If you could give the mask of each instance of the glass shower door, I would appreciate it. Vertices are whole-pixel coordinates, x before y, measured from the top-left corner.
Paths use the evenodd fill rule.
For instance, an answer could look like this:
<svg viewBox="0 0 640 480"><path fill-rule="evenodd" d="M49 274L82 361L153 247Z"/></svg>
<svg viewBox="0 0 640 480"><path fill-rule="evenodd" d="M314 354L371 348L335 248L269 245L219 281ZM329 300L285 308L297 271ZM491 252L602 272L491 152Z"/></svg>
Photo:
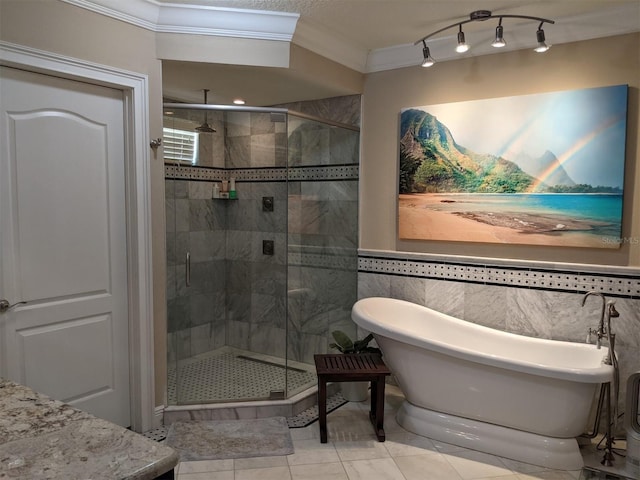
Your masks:
<svg viewBox="0 0 640 480"><path fill-rule="evenodd" d="M332 341L331 331L340 330L355 338L355 326L350 317L351 308L357 299L358 192L359 130L355 128L329 123L289 113L289 226L288 230L289 248L288 278L289 282L289 318L288 347L290 363L313 365L313 354L330 352L329 345Z"/></svg>
<svg viewBox="0 0 640 480"><path fill-rule="evenodd" d="M165 110L163 118L163 156L165 168L166 263L167 285L166 293L167 299L167 382L168 404L178 404L178 362L188 356L190 335L186 328L188 321L188 305L183 291L184 275L179 275L184 267L183 261L187 252L187 239L184 232L188 230L188 217L184 214L188 209L187 201L188 179L180 178L181 167L187 164L187 150L191 150L191 156L196 148L192 140L196 138L194 134L190 145L185 135L176 136L177 131L194 128L185 121L175 118L172 111Z"/></svg>
<svg viewBox="0 0 640 480"><path fill-rule="evenodd" d="M275 115L264 109L214 109L192 108L171 105L172 115L165 115L165 126L172 130L165 133L165 146L169 135L184 139L196 132L193 160L185 159L167 166L167 247L169 367L168 376L169 404L198 404L284 398L286 391L286 165L286 118L283 114ZM200 129L205 123L216 131ZM172 156L165 153L165 161L170 162ZM232 183L235 187L235 195L230 192Z"/></svg>
<svg viewBox="0 0 640 480"><path fill-rule="evenodd" d="M212 387L208 353L225 344L225 284L224 231L226 219L224 209L212 201L214 180L221 169L215 167L216 163L224 165L224 145L219 134L222 116L209 111L205 122L202 110L166 108L164 114L164 146L166 207L168 360L167 382L169 404L206 403ZM205 123L215 131L201 129Z"/></svg>

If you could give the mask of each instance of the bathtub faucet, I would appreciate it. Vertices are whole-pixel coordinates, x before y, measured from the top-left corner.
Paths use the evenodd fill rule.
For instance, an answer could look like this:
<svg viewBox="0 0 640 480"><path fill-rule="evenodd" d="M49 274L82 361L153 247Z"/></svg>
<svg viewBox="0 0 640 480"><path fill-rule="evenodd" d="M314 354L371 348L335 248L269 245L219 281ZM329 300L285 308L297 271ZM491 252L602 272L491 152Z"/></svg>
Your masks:
<svg viewBox="0 0 640 480"><path fill-rule="evenodd" d="M589 333L588 340L592 333L596 334L596 345L597 349L601 349L601 342L602 338L606 336L605 324L605 320L606 298L601 292L593 291L589 291L583 296L582 301L582 307L584 307L587 298L591 295L596 295L602 298L602 306L600 318L598 328L594 331L589 327Z"/></svg>
<svg viewBox="0 0 640 480"><path fill-rule="evenodd" d="M619 382L619 367L615 350L615 335L612 331L611 326L611 319L620 316L613 301L607 301L605 296L601 292L589 291L583 296L582 303L583 307L588 296L595 295L602 297L602 310L598 329L594 332L590 327L588 341L591 334L595 333L597 336L596 346L600 350L602 337L606 337L608 344L608 353L603 363L613 366L613 376L612 381L602 385L601 396L602 399L602 392L606 392L607 404L606 432L605 434L606 444L604 457L601 464L607 466L613 466L614 458L612 446L613 442L612 431L615 431L618 414Z"/></svg>

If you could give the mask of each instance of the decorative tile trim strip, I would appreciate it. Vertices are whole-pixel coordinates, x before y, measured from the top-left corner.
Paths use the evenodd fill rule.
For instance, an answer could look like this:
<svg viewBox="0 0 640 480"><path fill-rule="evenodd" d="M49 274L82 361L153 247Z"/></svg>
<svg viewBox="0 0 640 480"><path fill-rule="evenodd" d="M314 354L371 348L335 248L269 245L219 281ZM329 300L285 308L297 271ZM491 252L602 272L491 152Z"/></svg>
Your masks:
<svg viewBox="0 0 640 480"><path fill-rule="evenodd" d="M236 181L243 182L276 181L312 181L335 180L359 180L359 168L358 164L352 165L318 166L285 168L286 167L258 168L236 169L227 169L165 164L165 179L177 179L207 181L222 181L234 177Z"/></svg>
<svg viewBox="0 0 640 480"><path fill-rule="evenodd" d="M220 181L228 179L228 175L224 169L177 165L165 164L165 178L170 179L198 180L211 181Z"/></svg>
<svg viewBox="0 0 640 480"><path fill-rule="evenodd" d="M306 245L289 244L288 249L288 266L299 266L351 271L356 272L358 267L358 260L355 248L337 247L329 247Z"/></svg>
<svg viewBox="0 0 640 480"><path fill-rule="evenodd" d="M274 168L246 169L230 169L190 166L180 166L165 164L165 178L170 179L178 179L204 181L216 181L229 180L232 176L238 181L286 181L286 169L283 167Z"/></svg>
<svg viewBox="0 0 640 480"><path fill-rule="evenodd" d="M288 256L288 267L304 267L321 268L335 270L355 271L358 264L357 260L354 256L323 254L299 253L290 253Z"/></svg>
<svg viewBox="0 0 640 480"><path fill-rule="evenodd" d="M294 181L317 180L358 180L359 176L359 166L356 164L351 164L347 165L325 166L299 167L293 167L288 170L288 179Z"/></svg>
<svg viewBox="0 0 640 480"><path fill-rule="evenodd" d="M486 265L471 263L392 258L381 256L366 256L360 255L358 261L358 271L364 273L376 273L411 277L437 279L449 281L458 281L492 285L503 285L544 290L582 293L592 290L598 291L611 296L640 298L640 274L634 272L630 275L582 272L578 270L559 270L525 267Z"/></svg>
<svg viewBox="0 0 640 480"><path fill-rule="evenodd" d="M235 177L237 181L243 182L244 181L254 182L261 181L286 181L286 168L282 167L276 168L241 169L226 170L228 177Z"/></svg>

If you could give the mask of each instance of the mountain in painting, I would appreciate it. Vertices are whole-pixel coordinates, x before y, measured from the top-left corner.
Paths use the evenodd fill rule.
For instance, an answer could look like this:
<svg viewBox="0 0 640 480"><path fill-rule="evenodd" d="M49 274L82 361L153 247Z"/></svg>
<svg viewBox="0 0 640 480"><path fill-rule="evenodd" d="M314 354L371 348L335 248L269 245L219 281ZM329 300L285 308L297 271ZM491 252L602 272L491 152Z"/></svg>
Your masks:
<svg viewBox="0 0 640 480"><path fill-rule="evenodd" d="M537 182L535 177L525 171L515 163L498 156L477 153L456 143L449 129L434 116L419 109L410 109L403 112L401 117L400 158L400 193L421 192L462 192L485 193L515 193L526 192Z"/></svg>
<svg viewBox="0 0 640 480"><path fill-rule="evenodd" d="M556 185L573 186L576 184L563 167L555 155L551 152L547 150L541 157L534 158L524 153L521 153L510 159L515 163L525 172L534 177L542 179L548 185Z"/></svg>

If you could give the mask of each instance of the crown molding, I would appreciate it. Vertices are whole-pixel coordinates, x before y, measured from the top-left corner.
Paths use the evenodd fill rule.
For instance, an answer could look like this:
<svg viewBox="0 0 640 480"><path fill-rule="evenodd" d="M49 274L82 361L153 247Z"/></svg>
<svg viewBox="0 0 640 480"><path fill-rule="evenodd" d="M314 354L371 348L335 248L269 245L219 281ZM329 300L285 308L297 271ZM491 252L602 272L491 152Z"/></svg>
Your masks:
<svg viewBox="0 0 640 480"><path fill-rule="evenodd" d="M215 7L185 4L161 3L154 0L123 0L115 2L111 0L60 0L66 3L159 33L191 34L291 42L300 15L294 13L290 13Z"/></svg>

